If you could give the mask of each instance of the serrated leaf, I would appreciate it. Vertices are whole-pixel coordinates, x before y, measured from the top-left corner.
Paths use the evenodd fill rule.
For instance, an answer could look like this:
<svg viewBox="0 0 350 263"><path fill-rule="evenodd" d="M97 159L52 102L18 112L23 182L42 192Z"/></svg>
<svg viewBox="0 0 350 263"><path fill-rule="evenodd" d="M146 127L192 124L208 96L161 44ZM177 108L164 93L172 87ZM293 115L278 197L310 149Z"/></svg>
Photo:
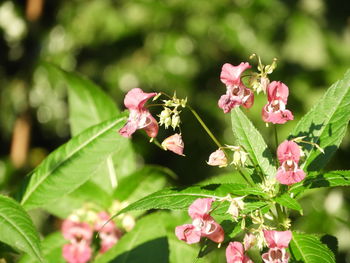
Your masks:
<svg viewBox="0 0 350 263"><path fill-rule="evenodd" d="M39 236L37 231L32 221L29 216L23 208L15 201L7 197L0 195L0 241L5 243L21 251L25 252L29 254L36 259L36 262L43 262Z"/></svg>
<svg viewBox="0 0 350 263"><path fill-rule="evenodd" d="M125 118L118 117L94 126L86 130L73 138L68 142L57 149L52 153L34 170L21 202L22 205L27 209L38 207L55 200L73 191L87 181L105 160L112 154L117 151L121 141L126 139L119 135L116 131L124 124Z"/></svg>
<svg viewBox="0 0 350 263"><path fill-rule="evenodd" d="M276 172L275 166L273 164L273 159L271 153L268 148L262 136L261 135L251 122L240 109L237 107L231 111L231 116L233 132L235 136L236 141L239 145L243 146L248 153L254 164L260 167L264 175L272 177L275 176Z"/></svg>
<svg viewBox="0 0 350 263"><path fill-rule="evenodd" d="M320 240L315 235L304 234L293 232L293 236L290 245L291 253L294 258L301 261L305 263L335 263L335 259L332 252L326 245L322 244Z"/></svg>
<svg viewBox="0 0 350 263"><path fill-rule="evenodd" d="M307 144L302 145L304 146L306 158L304 163L301 167L308 171L318 171L326 165L340 144L345 135L350 118L350 70L345 73L344 78L331 86L321 100L300 120L292 133L291 137L307 136L304 140L319 144L325 153L321 153L317 148Z"/></svg>
<svg viewBox="0 0 350 263"><path fill-rule="evenodd" d="M286 207L292 209L299 211L302 215L303 211L301 206L298 202L298 201L290 197L291 196L287 193L280 196L274 198L274 201L281 205Z"/></svg>
<svg viewBox="0 0 350 263"><path fill-rule="evenodd" d="M294 193L295 194L299 194L303 192L304 190L308 189L326 187L346 186L350 186L350 171L332 171L327 173L309 176L303 181L299 183L295 184L291 187L290 192Z"/></svg>
<svg viewBox="0 0 350 263"><path fill-rule="evenodd" d="M167 237L163 222L163 218L161 214L155 213L144 217L138 221L134 229L121 238L115 246L102 255L97 257L94 262L97 263L120 263L124 262L143 263L169 263L169 250Z"/></svg>
<svg viewBox="0 0 350 263"><path fill-rule="evenodd" d="M265 195L260 189L256 188L250 188L245 185L235 184L212 184L214 185L198 186L194 186L183 188L173 188L162 190L147 196L133 203L119 212L119 214L134 210L164 209L170 209L174 210L179 209L187 209L189 205L193 203L197 198L221 198L227 196L228 194L237 195Z"/></svg>
<svg viewBox="0 0 350 263"><path fill-rule="evenodd" d="M173 176L173 173L168 169L163 167L157 166L146 166L141 169L137 171L120 181L119 185L114 194L114 198L120 201L127 200L130 204L130 202L134 202L144 197L149 194L157 191L164 188L167 183L169 176Z"/></svg>
<svg viewBox="0 0 350 263"><path fill-rule="evenodd" d="M62 255L62 251L63 245L69 242L70 241L65 240L61 233L62 232L55 232L46 237L45 238L42 242L42 246L43 258L49 263L64 263L66 262ZM25 255L20 259L18 263L37 263L37 262L36 258L29 255Z"/></svg>

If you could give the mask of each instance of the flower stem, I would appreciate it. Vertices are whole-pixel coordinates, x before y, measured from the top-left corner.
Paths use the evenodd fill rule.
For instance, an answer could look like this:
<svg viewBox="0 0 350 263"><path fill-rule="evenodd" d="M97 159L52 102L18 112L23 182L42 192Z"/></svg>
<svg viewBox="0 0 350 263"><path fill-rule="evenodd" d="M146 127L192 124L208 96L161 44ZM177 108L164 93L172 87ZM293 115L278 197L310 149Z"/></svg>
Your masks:
<svg viewBox="0 0 350 263"><path fill-rule="evenodd" d="M275 123L274 128L275 140L276 150L277 153L278 144L279 146L278 141L279 143L277 129L277 125ZM277 157L276 159L276 163L277 167L279 166L279 162Z"/></svg>
<svg viewBox="0 0 350 263"><path fill-rule="evenodd" d="M223 148L223 147L217 139L206 125L199 115L198 114L191 106L187 105L187 106L192 113L196 118L203 128L214 142L219 148Z"/></svg>

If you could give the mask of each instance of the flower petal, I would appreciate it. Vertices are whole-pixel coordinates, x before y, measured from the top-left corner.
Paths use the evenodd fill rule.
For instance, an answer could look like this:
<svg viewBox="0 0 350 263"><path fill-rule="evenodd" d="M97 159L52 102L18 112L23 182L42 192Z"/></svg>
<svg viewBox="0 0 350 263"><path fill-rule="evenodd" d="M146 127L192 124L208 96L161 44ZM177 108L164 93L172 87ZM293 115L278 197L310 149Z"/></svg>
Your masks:
<svg viewBox="0 0 350 263"><path fill-rule="evenodd" d="M225 63L222 68L222 70L220 76L221 81L227 86L235 85L239 85L242 83L241 80L241 75L246 69L251 68L251 67L248 62L243 62L238 65L239 66L234 66L228 63Z"/></svg>
<svg viewBox="0 0 350 263"><path fill-rule="evenodd" d="M190 206L188 210L188 212L192 219L201 218L203 218L206 214L207 216L211 208L211 205L214 200L211 198L198 198L200 199L196 199Z"/></svg>
<svg viewBox="0 0 350 263"><path fill-rule="evenodd" d="M147 93L143 92L140 88L133 88L135 89L131 89L126 95L124 99L124 104L126 108L130 109L139 110L143 108L147 100L157 95L157 93Z"/></svg>
<svg viewBox="0 0 350 263"><path fill-rule="evenodd" d="M196 229L192 224L184 224L186 225L178 226L176 227L175 232L176 235L178 239L184 241L189 244L197 243L200 241L201 235L201 231L197 230Z"/></svg>
<svg viewBox="0 0 350 263"><path fill-rule="evenodd" d="M277 156L280 163L281 165L284 161L288 160L292 160L297 163L299 162L300 158L300 150L299 146L295 142L286 140L280 144L277 149Z"/></svg>
<svg viewBox="0 0 350 263"><path fill-rule="evenodd" d="M288 230L289 231L282 231L268 230L264 230L264 236L269 248L287 248L291 240L292 236L292 232Z"/></svg>

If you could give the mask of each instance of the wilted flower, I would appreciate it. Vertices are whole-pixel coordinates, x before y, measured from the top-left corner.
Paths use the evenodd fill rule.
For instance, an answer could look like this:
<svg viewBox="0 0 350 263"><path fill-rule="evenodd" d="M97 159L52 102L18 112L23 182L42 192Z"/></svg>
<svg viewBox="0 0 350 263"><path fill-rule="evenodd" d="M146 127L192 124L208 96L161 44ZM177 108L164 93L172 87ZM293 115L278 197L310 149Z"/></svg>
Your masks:
<svg viewBox="0 0 350 263"><path fill-rule="evenodd" d="M129 117L127 123L118 131L121 135L128 138L138 129L144 129L149 137L153 138L157 136L159 127L157 122L151 114L148 109L144 107L147 100L157 95L157 93L147 93L143 92L140 88L134 88L127 93L124 99L124 103L126 107L129 111Z"/></svg>
<svg viewBox="0 0 350 263"><path fill-rule="evenodd" d="M281 82L274 81L269 84L267 89L268 97L268 103L264 107L262 111L262 117L265 122L270 122L274 124L283 124L289 120L293 120L293 114L288 110L286 108L289 92L289 90L287 86Z"/></svg>
<svg viewBox="0 0 350 263"><path fill-rule="evenodd" d="M171 136L170 136L163 141L162 144L161 144L164 149L165 150L169 150L179 155L185 156L183 154L184 147L184 143L182 139L181 135L177 133Z"/></svg>
<svg viewBox="0 0 350 263"><path fill-rule="evenodd" d="M249 257L244 254L244 249L242 243L238 242L234 241L236 242L230 242L227 248L226 249L226 257L227 263L253 263L253 262Z"/></svg>
<svg viewBox="0 0 350 263"><path fill-rule="evenodd" d="M277 156L281 166L279 168L277 172L276 178L281 184L290 185L302 181L306 176L303 170L299 168L298 163L300 159L300 148L295 142L287 140L280 144L277 150Z"/></svg>
<svg viewBox="0 0 350 263"><path fill-rule="evenodd" d="M232 215L233 219L235 220L237 219L239 215L239 211L243 209L244 209L244 203L242 199L245 197L238 197L236 198L231 198L230 203L230 205L227 212L228 214Z"/></svg>
<svg viewBox="0 0 350 263"><path fill-rule="evenodd" d="M207 164L213 166L226 167L228 162L225 153L220 149L219 149L209 155L209 159L207 163Z"/></svg>
<svg viewBox="0 0 350 263"><path fill-rule="evenodd" d="M182 240L189 244L198 243L202 237L206 237L213 241L217 243L223 242L224 238L224 231L222 227L209 215L209 213L213 199L209 198L201 198L194 201L189 208L188 212L193 221L192 220L192 224L187 224L180 226L176 227L175 233L178 239Z"/></svg>
<svg viewBox="0 0 350 263"><path fill-rule="evenodd" d="M241 105L246 108L250 108L254 102L254 95L252 91L246 87L241 80L241 74L247 69L251 67L248 62L244 63L243 62L237 66L230 65L232 64L227 63L223 65L220 77L221 81L225 84L227 89L226 94L222 95L218 102L218 106L223 109L224 113L228 113L235 107Z"/></svg>

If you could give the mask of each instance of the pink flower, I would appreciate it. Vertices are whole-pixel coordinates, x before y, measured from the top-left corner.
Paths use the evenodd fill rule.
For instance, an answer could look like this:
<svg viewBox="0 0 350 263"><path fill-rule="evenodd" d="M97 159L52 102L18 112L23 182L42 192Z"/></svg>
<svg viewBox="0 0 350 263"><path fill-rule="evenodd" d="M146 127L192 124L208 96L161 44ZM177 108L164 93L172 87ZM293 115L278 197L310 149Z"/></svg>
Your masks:
<svg viewBox="0 0 350 263"><path fill-rule="evenodd" d="M226 249L226 257L227 263L253 263L253 262L249 257L244 254L244 249L242 243L238 242L230 242L227 248Z"/></svg>
<svg viewBox="0 0 350 263"><path fill-rule="evenodd" d="M295 142L287 140L280 144L277 150L277 156L281 165L277 172L276 178L281 184L290 185L302 181L306 176L303 170L299 168L298 163L300 159L300 148Z"/></svg>
<svg viewBox="0 0 350 263"><path fill-rule="evenodd" d="M224 113L228 113L235 107L241 105L246 108L250 108L254 102L254 94L250 89L246 88L241 80L241 74L247 69L251 67L248 62L244 63L243 62L237 66L230 65L232 64L227 63L223 65L220 77L221 81L225 84L227 89L226 94L222 95L218 102L218 106L223 109Z"/></svg>
<svg viewBox="0 0 350 263"><path fill-rule="evenodd" d="M213 200L214 199L208 198L201 198L194 201L189 208L188 212L191 217L193 221L192 224L187 224L180 226L176 227L175 232L176 236L181 240L185 241L186 243L191 244L199 242L201 237L206 237L217 243L223 242L224 238L224 233L223 229L209 214Z"/></svg>
<svg viewBox="0 0 350 263"><path fill-rule="evenodd" d="M243 241L244 247L246 251L248 250L255 245L256 241L256 236L250 233L247 234L246 233Z"/></svg>
<svg viewBox="0 0 350 263"><path fill-rule="evenodd" d="M84 240L89 244L91 241L93 234L93 230L89 224L85 222L75 222L68 219L66 220L64 220L64 221L61 228L64 238L68 240L72 243L78 243L82 240Z"/></svg>
<svg viewBox="0 0 350 263"><path fill-rule="evenodd" d="M92 251L89 245L89 244L84 241L82 241L78 243L65 244L63 247L63 258L69 263L84 263L88 262L91 258L92 254Z"/></svg>
<svg viewBox="0 0 350 263"><path fill-rule="evenodd" d="M107 212L103 211L97 214L97 219L94 226L94 230L98 232L100 231L103 232L107 231L107 232L111 231L116 227L114 221L110 220L111 221L108 221L111 217Z"/></svg>
<svg viewBox="0 0 350 263"><path fill-rule="evenodd" d="M134 88L127 93L124 99L124 103L126 107L129 111L129 117L127 123L118 131L121 135L128 138L138 129L144 129L149 137L153 138L157 136L159 127L157 122L151 114L148 109L144 107L147 100L157 95L157 93L147 93L143 92L140 88Z"/></svg>
<svg viewBox="0 0 350 263"><path fill-rule="evenodd" d="M292 232L290 231L282 231L268 230L264 230L264 236L269 248L287 248L291 240L292 236Z"/></svg>
<svg viewBox="0 0 350 263"><path fill-rule="evenodd" d="M262 256L264 263L288 263L290 256L288 252L287 253L285 248L270 248L268 252L264 253Z"/></svg>
<svg viewBox="0 0 350 263"><path fill-rule="evenodd" d="M227 159L225 153L220 149L219 149L209 155L209 161L207 163L208 165L215 166L223 167L227 166Z"/></svg>
<svg viewBox="0 0 350 263"><path fill-rule="evenodd" d="M161 145L165 150L169 150L179 155L185 156L183 154L184 147L184 143L182 139L181 135L177 133L171 136L170 136L163 141Z"/></svg>
<svg viewBox="0 0 350 263"><path fill-rule="evenodd" d="M262 117L265 122L270 122L274 124L283 124L289 120L293 120L294 118L293 114L288 110L286 108L289 92L288 88L284 83L280 82L273 81L273 82L269 84L267 88L268 98L268 102L262 110Z"/></svg>

